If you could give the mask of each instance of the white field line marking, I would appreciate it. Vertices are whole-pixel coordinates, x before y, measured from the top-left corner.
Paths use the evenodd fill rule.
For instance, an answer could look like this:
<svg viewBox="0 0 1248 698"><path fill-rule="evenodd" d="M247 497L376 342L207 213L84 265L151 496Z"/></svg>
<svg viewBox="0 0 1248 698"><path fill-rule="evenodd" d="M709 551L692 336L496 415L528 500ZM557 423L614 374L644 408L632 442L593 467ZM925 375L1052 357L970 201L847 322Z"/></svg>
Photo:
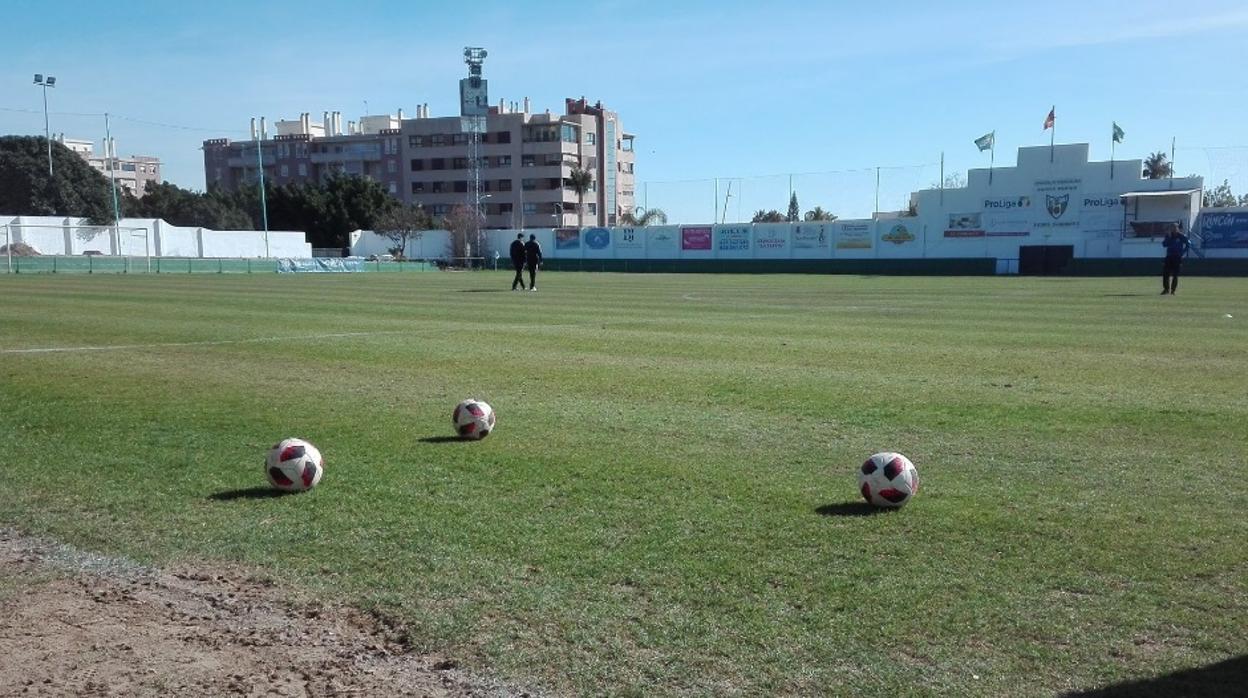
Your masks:
<svg viewBox="0 0 1248 698"><path fill-rule="evenodd" d="M300 341L324 339L364 337L385 335L410 334L412 331L376 331L368 332L330 333L314 335L292 336L277 336L224 340L208 340L202 341L120 345L113 345L8 349L0 349L0 354L35 354L114 351L128 350L208 346L289 341Z"/></svg>

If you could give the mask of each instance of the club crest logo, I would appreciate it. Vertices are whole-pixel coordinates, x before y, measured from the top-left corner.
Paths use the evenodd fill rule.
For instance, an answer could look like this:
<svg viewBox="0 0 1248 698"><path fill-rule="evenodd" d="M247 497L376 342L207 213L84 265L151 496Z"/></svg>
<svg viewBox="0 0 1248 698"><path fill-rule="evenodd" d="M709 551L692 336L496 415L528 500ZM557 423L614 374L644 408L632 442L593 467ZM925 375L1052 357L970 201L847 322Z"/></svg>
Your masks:
<svg viewBox="0 0 1248 698"><path fill-rule="evenodd" d="M1053 219L1060 219L1067 209L1070 194L1060 196L1046 195L1046 207L1049 214Z"/></svg>

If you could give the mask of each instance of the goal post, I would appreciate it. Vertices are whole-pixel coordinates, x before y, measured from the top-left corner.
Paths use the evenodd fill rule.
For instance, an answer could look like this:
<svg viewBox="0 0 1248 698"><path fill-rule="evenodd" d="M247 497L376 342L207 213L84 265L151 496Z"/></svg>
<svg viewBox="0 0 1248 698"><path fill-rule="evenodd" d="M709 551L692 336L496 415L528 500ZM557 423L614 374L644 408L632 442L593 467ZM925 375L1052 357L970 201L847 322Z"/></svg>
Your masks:
<svg viewBox="0 0 1248 698"><path fill-rule="evenodd" d="M57 258L64 258L63 268L68 271L80 266L85 266L87 271L94 271L97 266L91 258L86 265L78 263L83 257L101 259L100 271L112 270L128 273L141 271L151 272L154 241L148 226L4 223L4 250L6 271L13 274L19 266L14 261L14 256L27 256L33 254L37 258L53 258L45 271L57 271Z"/></svg>

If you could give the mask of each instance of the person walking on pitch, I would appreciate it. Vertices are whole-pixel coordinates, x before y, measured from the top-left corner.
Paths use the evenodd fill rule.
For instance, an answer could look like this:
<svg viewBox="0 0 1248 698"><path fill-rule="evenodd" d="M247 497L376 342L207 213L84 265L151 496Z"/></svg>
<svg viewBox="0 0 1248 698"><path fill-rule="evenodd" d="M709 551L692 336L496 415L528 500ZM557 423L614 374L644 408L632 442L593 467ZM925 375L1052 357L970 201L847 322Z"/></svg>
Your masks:
<svg viewBox="0 0 1248 698"><path fill-rule="evenodd" d="M515 273L512 287L512 291L517 290L517 285L521 291L526 289L522 277L526 259L525 245L523 241L523 234L518 234L517 239L512 242L510 246L510 256Z"/></svg>
<svg viewBox="0 0 1248 698"><path fill-rule="evenodd" d="M527 243L524 244L525 260L529 275L529 291L536 291L536 276L537 270L542 260L542 253L540 243L538 243L534 234L531 234Z"/></svg>
<svg viewBox="0 0 1248 698"><path fill-rule="evenodd" d="M1169 294L1173 295L1177 289L1177 284L1183 258L1190 248L1190 242L1188 237L1183 235L1176 226L1170 230L1162 241L1162 246L1167 250L1163 266L1163 288L1162 295Z"/></svg>

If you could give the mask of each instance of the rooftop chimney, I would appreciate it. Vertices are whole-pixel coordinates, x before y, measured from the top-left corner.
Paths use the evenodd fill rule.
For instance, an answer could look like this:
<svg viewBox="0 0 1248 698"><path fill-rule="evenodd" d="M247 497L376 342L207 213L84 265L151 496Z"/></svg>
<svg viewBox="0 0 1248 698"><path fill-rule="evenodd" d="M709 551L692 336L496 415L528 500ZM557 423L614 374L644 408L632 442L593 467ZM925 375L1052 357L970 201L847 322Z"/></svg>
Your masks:
<svg viewBox="0 0 1248 698"><path fill-rule="evenodd" d="M397 115L399 120L402 121L404 117L404 113L402 108L399 108L398 111Z"/></svg>
<svg viewBox="0 0 1248 698"><path fill-rule="evenodd" d="M257 140L257 121L255 117L250 118L250 134L251 140Z"/></svg>
<svg viewBox="0 0 1248 698"><path fill-rule="evenodd" d="M267 140L267 134L266 117L262 116L260 118L259 134L260 132L260 140Z"/></svg>
<svg viewBox="0 0 1248 698"><path fill-rule="evenodd" d="M523 110L526 115L530 112L531 108L530 98L526 96L523 100Z"/></svg>

